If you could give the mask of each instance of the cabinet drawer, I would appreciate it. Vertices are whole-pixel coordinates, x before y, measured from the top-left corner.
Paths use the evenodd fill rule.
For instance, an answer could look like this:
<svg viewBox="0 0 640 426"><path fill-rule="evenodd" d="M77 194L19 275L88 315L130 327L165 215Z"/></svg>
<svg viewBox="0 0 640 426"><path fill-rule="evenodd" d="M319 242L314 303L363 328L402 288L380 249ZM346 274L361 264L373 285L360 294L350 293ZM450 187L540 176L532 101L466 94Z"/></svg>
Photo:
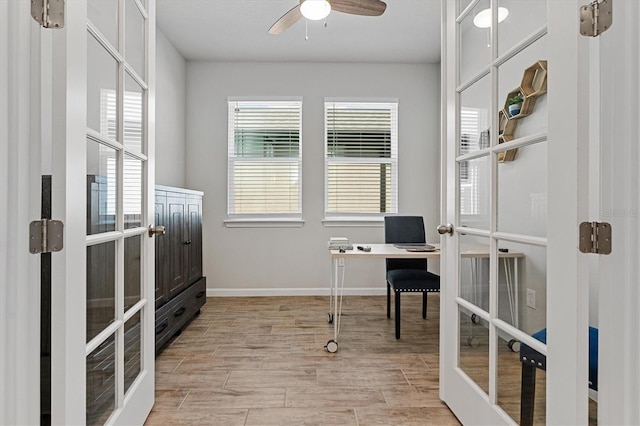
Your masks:
<svg viewBox="0 0 640 426"><path fill-rule="evenodd" d="M172 328L174 328L176 332L184 326L193 316L197 314L199 310L206 300L206 280L202 278L192 285L177 297L175 299L175 304L170 312L172 323Z"/></svg>
<svg viewBox="0 0 640 426"><path fill-rule="evenodd" d="M156 353L171 337L180 332L185 325L197 314L206 301L206 279L203 277L163 306L156 310Z"/></svg>
<svg viewBox="0 0 640 426"><path fill-rule="evenodd" d="M170 318L167 312L164 313L156 311L155 330L155 348L157 353L160 348L167 342L172 335L171 332L171 323Z"/></svg>

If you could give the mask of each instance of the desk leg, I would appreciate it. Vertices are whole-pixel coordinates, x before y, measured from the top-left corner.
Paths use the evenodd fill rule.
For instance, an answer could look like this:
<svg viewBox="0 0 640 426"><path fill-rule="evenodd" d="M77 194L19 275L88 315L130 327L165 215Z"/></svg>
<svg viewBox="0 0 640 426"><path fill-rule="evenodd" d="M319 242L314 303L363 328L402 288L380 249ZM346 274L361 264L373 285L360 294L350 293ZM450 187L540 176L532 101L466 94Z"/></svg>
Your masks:
<svg viewBox="0 0 640 426"><path fill-rule="evenodd" d="M334 323L334 340L337 344L337 339L338 335L341 312L338 307L338 289L339 277L340 263L336 258L336 264L334 280L335 280L335 296L333 300L334 304L334 312L336 316ZM343 275L344 277L344 272Z"/></svg>
<svg viewBox="0 0 640 426"><path fill-rule="evenodd" d="M520 275L518 272L518 264L521 260L514 256L513 261L513 270L514 284L513 293L515 296L516 301L515 305L516 309L515 310L516 318L513 324L514 327L519 328L520 320L520 309L518 308L519 294L518 294L520 286Z"/></svg>
<svg viewBox="0 0 640 426"><path fill-rule="evenodd" d="M513 326L519 329L519 284L518 265L519 259L515 257L511 258L503 258L503 264L505 271L505 278L508 292L511 317ZM516 339L511 339L508 343L508 347L514 352L519 352L520 346L520 342Z"/></svg>
<svg viewBox="0 0 640 426"><path fill-rule="evenodd" d="M478 258L469 258L469 262L470 270L469 268L470 278L470 288L464 290L464 293L471 303L478 305L479 303L479 294L480 276L478 262ZM467 343L472 347L477 347L479 343L478 339L474 335L474 324L480 324L481 318L474 313L471 313L469 325L468 329L469 333L467 337ZM463 292L461 288L461 293Z"/></svg>
<svg viewBox="0 0 640 426"><path fill-rule="evenodd" d="M509 304L512 323L517 328L517 320L515 316L515 307L516 301L514 297L514 289L512 275L511 262L506 258L502 258L505 275L505 279L507 288Z"/></svg>
<svg viewBox="0 0 640 426"><path fill-rule="evenodd" d="M344 283L344 265L340 266L340 262L338 258L332 258L332 274L333 278L332 283L332 295L330 295L330 305L333 298L333 311L335 317L330 313L334 328L334 338L328 341L324 348L329 352L334 354L338 349L337 337L339 332L341 312L342 298ZM340 307L338 304L338 287L340 284ZM340 268L342 268L342 274L339 275ZM341 259L344 263L344 258Z"/></svg>
<svg viewBox="0 0 640 426"><path fill-rule="evenodd" d="M329 324L332 324L334 319L333 302L334 293L335 279L334 280L335 275L335 271L337 267L337 260L332 257L331 259L330 280L329 311L327 315L327 320Z"/></svg>
<svg viewBox="0 0 640 426"><path fill-rule="evenodd" d="M522 363L521 380L521 405L520 426L528 426L533 425L533 418L535 402L536 367L527 363Z"/></svg>

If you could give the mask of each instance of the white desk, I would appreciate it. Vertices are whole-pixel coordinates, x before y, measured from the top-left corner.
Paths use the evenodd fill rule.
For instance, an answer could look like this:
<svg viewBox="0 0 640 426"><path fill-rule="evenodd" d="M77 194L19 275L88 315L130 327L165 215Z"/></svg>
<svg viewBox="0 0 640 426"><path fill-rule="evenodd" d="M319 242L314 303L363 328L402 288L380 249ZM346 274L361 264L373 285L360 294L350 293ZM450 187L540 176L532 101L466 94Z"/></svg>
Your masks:
<svg viewBox="0 0 640 426"><path fill-rule="evenodd" d="M334 324L334 338L328 341L324 348L329 352L333 353L338 351L338 336L340 328L340 321L343 289L344 289L344 275L347 259L389 258L440 259L440 243L428 243L437 248L432 252L409 251L397 248L392 244L373 244L353 243L354 249L341 252L337 250L330 250L332 265L331 284L329 304L328 322ZM525 256L521 253L515 252L500 252L499 257L503 260L513 326L518 326L518 264L517 260ZM489 258L489 247L482 244L471 244L462 246L461 257L474 259ZM367 252L355 249L359 246L371 246L371 251ZM507 262L510 258L514 262ZM333 313L337 314L335 319Z"/></svg>

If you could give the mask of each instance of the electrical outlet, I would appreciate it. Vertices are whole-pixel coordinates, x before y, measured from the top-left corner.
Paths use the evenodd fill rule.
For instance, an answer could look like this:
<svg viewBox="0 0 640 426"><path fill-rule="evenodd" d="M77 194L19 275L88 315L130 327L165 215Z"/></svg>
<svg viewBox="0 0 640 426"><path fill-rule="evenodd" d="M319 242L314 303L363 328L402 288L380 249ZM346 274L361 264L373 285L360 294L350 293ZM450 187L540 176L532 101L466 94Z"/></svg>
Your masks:
<svg viewBox="0 0 640 426"><path fill-rule="evenodd" d="M528 288L527 291L527 306L533 309L535 309L535 290Z"/></svg>
<svg viewBox="0 0 640 426"><path fill-rule="evenodd" d="M343 258L338 258L338 266L343 267L344 267L345 263L345 259Z"/></svg>

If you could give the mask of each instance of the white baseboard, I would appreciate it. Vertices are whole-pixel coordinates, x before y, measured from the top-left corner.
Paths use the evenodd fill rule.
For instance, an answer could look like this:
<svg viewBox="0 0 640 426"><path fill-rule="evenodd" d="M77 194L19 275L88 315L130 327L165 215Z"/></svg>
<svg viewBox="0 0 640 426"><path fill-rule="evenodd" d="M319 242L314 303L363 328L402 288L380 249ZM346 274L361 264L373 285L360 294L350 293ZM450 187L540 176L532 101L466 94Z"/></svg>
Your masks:
<svg viewBox="0 0 640 426"><path fill-rule="evenodd" d="M281 296L329 296L329 288L325 287L321 288L246 288L242 289L228 288L207 288L207 297L230 297ZM344 296L374 296L386 295L386 288L344 288Z"/></svg>

